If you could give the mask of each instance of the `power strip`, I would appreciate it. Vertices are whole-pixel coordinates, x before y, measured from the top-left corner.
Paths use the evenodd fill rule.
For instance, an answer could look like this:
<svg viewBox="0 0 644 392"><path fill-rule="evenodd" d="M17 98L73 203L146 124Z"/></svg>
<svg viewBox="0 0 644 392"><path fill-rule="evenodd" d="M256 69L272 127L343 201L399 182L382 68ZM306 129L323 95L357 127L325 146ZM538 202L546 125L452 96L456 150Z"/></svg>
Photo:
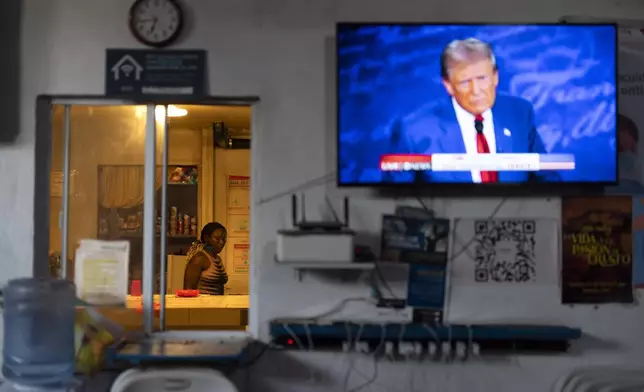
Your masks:
<svg viewBox="0 0 644 392"><path fill-rule="evenodd" d="M363 324L337 323L324 325L300 323L291 321L287 323L273 322L271 326L271 333L275 343L287 349L302 349L309 350L310 342L315 350L372 353L388 356L404 358L421 356L425 357L450 359L455 358L466 358L491 353L499 354L510 353L542 353L565 352L569 346L569 341L580 338L581 330L555 326L550 327L502 326L433 326L418 324Z"/></svg>

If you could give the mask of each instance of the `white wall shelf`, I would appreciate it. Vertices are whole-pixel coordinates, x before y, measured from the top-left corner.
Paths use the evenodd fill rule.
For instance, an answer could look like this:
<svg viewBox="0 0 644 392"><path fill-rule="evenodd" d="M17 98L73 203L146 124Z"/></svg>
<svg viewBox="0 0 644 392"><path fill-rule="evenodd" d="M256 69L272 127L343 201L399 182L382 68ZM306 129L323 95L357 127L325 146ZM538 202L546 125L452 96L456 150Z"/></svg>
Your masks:
<svg viewBox="0 0 644 392"><path fill-rule="evenodd" d="M288 266L294 269L298 280L301 281L303 272L308 271L369 271L375 269L375 263L363 262L327 262L323 261L317 262L295 262L277 261L276 259L277 264L280 265Z"/></svg>

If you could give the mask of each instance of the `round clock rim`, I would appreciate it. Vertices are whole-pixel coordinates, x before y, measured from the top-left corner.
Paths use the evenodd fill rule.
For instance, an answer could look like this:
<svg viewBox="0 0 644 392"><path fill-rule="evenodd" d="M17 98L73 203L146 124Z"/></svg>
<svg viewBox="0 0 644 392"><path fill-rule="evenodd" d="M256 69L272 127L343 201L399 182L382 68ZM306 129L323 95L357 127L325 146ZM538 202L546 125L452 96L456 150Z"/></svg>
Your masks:
<svg viewBox="0 0 644 392"><path fill-rule="evenodd" d="M129 18L128 23L130 31L137 40L144 45L156 48L164 48L174 43L178 39L182 32L184 27L184 12L179 2L175 0L164 0L174 5L178 11L178 22L176 30L170 37L162 41L156 42L152 42L143 37L136 28L135 12L139 6L147 0L136 0L129 9Z"/></svg>

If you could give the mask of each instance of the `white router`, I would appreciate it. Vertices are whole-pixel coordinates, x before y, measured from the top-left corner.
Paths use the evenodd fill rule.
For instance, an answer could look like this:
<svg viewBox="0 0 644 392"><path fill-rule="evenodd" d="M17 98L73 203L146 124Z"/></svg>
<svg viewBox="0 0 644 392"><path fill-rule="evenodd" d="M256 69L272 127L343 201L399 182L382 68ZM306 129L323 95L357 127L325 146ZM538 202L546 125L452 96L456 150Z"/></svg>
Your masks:
<svg viewBox="0 0 644 392"><path fill-rule="evenodd" d="M297 195L292 195L292 220L294 229L277 231L277 261L285 263L317 263L321 264L336 263L350 263L354 261L354 242L355 232L349 229L349 207L348 198L344 197L344 221L341 221L332 206L329 199L325 197L326 202L335 220L329 221L306 221L305 203L304 196L301 196L301 220L298 221Z"/></svg>

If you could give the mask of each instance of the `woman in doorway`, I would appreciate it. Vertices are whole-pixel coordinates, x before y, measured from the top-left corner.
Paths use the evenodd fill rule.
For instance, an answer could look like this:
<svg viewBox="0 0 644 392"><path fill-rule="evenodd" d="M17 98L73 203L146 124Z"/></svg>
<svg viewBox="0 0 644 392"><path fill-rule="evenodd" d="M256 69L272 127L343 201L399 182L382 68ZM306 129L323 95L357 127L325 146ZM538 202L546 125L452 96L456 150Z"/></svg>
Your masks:
<svg viewBox="0 0 644 392"><path fill-rule="evenodd" d="M198 289L202 294L217 295L224 295L224 285L228 282L228 277L222 260L219 255L226 243L227 237L227 230L223 225L217 222L210 222L202 228L200 240L193 243L187 255L188 262L184 274L184 289Z"/></svg>

